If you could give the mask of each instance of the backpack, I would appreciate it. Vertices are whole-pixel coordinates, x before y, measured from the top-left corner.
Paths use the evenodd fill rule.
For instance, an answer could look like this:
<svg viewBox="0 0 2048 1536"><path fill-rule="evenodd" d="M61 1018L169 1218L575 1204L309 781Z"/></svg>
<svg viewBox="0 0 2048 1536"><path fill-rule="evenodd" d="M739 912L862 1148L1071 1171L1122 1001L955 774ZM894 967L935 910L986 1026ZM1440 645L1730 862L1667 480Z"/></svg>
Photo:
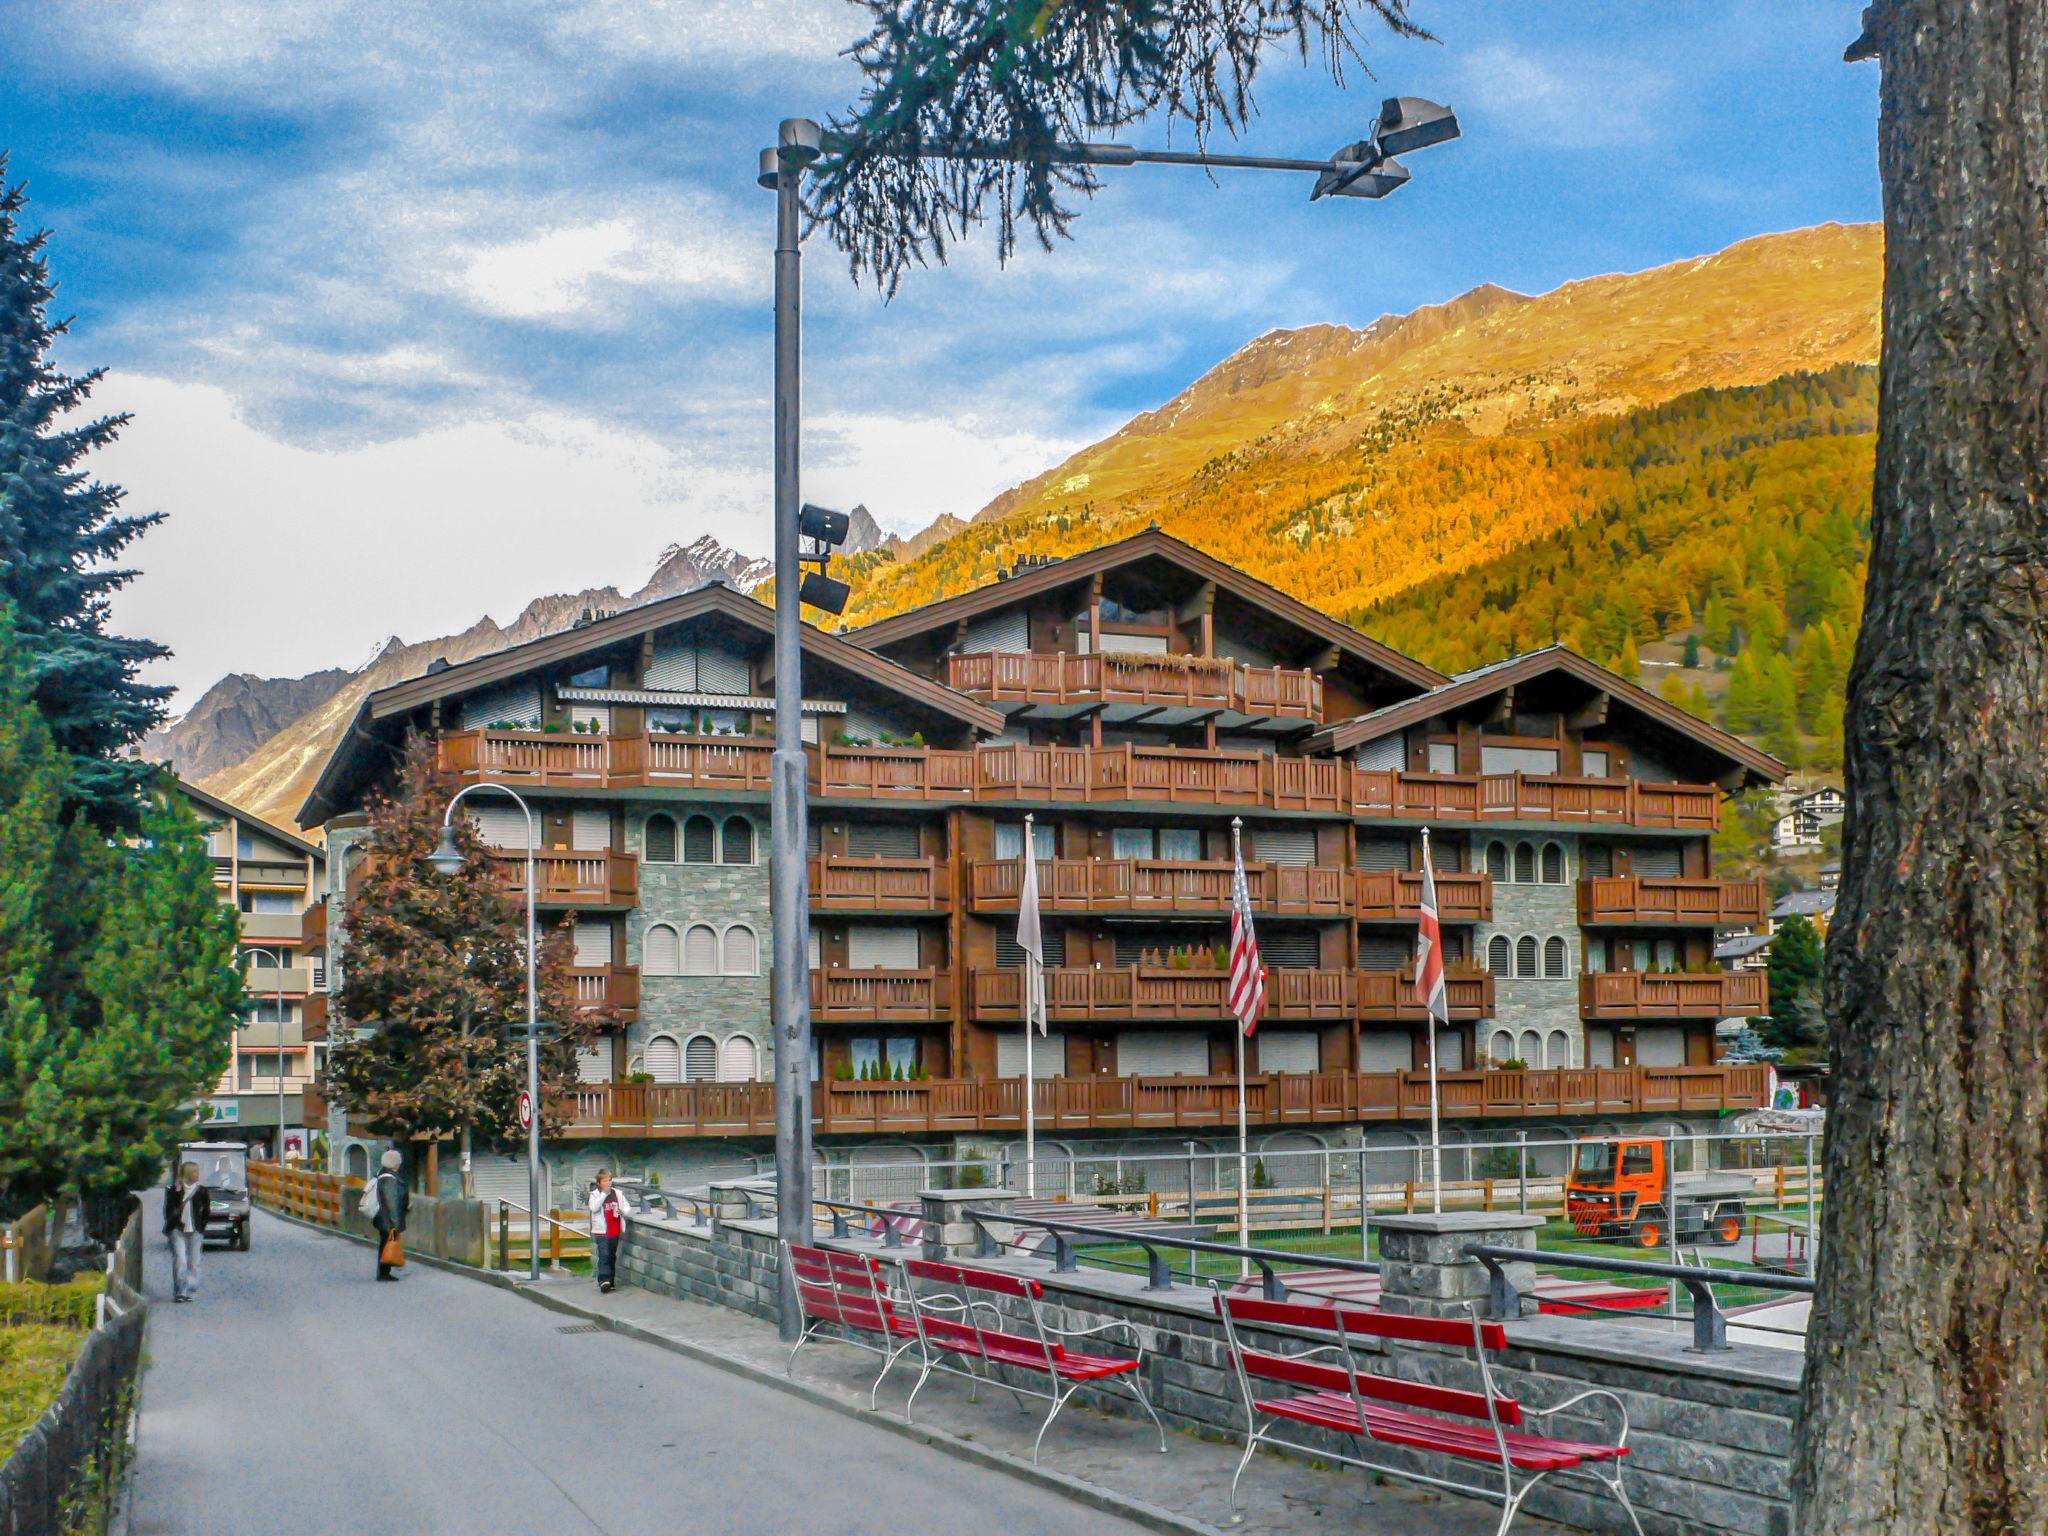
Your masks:
<svg viewBox="0 0 2048 1536"><path fill-rule="evenodd" d="M381 1173L366 1184L359 1202L359 1213L366 1218L374 1220L379 1210L379 1190L381 1178L385 1175Z"/></svg>

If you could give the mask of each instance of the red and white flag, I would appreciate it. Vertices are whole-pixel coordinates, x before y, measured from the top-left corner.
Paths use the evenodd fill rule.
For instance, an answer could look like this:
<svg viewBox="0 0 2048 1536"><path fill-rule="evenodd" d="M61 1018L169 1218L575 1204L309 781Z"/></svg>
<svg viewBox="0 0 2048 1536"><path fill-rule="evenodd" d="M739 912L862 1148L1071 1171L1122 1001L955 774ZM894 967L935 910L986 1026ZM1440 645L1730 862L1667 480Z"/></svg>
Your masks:
<svg viewBox="0 0 2048 1536"><path fill-rule="evenodd" d="M1442 1024L1449 1022L1445 976L1442 955L1442 939L1433 874L1426 835L1423 846L1424 866L1419 921L1419 936L1415 983L1416 1001L1423 1005L1428 1015Z"/></svg>
<svg viewBox="0 0 2048 1536"><path fill-rule="evenodd" d="M1229 1006L1247 1037L1254 1032L1262 1014L1265 998L1265 975L1253 923L1246 880L1240 850L1234 853L1234 869L1230 950Z"/></svg>

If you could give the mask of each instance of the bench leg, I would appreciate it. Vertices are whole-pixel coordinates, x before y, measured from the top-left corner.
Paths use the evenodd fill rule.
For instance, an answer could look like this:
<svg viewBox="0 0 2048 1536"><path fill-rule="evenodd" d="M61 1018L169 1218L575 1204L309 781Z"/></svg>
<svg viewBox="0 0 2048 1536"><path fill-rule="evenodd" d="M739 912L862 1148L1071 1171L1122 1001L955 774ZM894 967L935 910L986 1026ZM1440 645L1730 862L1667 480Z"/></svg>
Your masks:
<svg viewBox="0 0 2048 1536"><path fill-rule="evenodd" d="M879 1390L896 1361L910 1346L910 1342L906 1342L892 1349L884 1344L884 1361L881 1369L871 1386L870 1397L870 1409L875 1409L878 1405Z"/></svg>
<svg viewBox="0 0 2048 1536"><path fill-rule="evenodd" d="M1160 1452L1165 1455L1167 1448L1163 1424L1144 1393L1138 1378L1139 1373L1134 1371L1123 1374L1119 1379L1126 1383L1130 1390L1152 1421L1158 1433Z"/></svg>
<svg viewBox="0 0 2048 1536"><path fill-rule="evenodd" d="M1253 1459L1259 1440L1272 1421L1268 1419L1262 1423L1249 1427L1245 1447L1231 1482L1229 1496L1233 1524L1241 1522L1243 1517L1238 1505L1238 1488L1242 1477Z"/></svg>
<svg viewBox="0 0 2048 1536"><path fill-rule="evenodd" d="M1031 1461L1036 1466L1043 1438L1056 1416L1074 1394L1076 1388L1069 1387L1062 1391L1060 1381L1056 1377L1052 1379L1053 1393L1052 1405L1034 1441Z"/></svg>
<svg viewBox="0 0 2048 1536"><path fill-rule="evenodd" d="M1496 1536L1506 1536L1524 1498L1539 1479L1533 1479L1519 1490L1512 1493L1506 1498L1501 1519L1496 1531Z"/></svg>
<svg viewBox="0 0 2048 1536"><path fill-rule="evenodd" d="M1644 1536L1643 1529L1623 1484L1620 1460L1612 1463L1614 1469L1613 1476L1609 1478L1603 1476L1600 1480L1607 1484L1626 1513L1637 1536Z"/></svg>
<svg viewBox="0 0 2048 1536"><path fill-rule="evenodd" d="M804 1345L812 1340L817 1326L816 1321L808 1321L800 1332L799 1337L787 1356L785 1370L786 1377L793 1377L794 1362L798 1353Z"/></svg>

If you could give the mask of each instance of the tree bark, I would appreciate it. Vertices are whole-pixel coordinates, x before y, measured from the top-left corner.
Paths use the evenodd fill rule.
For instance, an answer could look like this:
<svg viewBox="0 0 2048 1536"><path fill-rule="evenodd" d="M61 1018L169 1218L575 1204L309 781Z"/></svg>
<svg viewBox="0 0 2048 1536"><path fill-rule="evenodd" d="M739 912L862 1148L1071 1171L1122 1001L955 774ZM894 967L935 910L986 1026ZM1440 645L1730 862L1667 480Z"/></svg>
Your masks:
<svg viewBox="0 0 2048 1536"><path fill-rule="evenodd" d="M1880 144L1886 235L1882 384L1867 604L1847 697L1847 815L1840 902L1826 961L1836 1083L1826 1147L1827 1202L1792 1487L1805 1536L1987 1536L2048 1531L2048 857L2048 97L2048 0L1881 0L1851 56L1878 56L1883 68Z"/></svg>

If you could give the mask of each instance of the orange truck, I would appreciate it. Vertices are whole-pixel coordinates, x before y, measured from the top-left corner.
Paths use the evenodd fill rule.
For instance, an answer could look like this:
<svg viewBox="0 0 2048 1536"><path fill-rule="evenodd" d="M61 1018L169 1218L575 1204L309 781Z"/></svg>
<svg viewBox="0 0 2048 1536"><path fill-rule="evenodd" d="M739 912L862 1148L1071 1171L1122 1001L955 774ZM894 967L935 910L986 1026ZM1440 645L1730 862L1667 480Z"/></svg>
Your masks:
<svg viewBox="0 0 2048 1536"><path fill-rule="evenodd" d="M1653 1138L1612 1140L1586 1137L1577 1144L1566 1188L1566 1214L1578 1233L1585 1238L1624 1241L1646 1249L1661 1249L1675 1236L1679 1242L1731 1245L1740 1240L1746 1226L1746 1197L1754 1187L1743 1174L1707 1173L1671 1177L1665 1141Z"/></svg>

